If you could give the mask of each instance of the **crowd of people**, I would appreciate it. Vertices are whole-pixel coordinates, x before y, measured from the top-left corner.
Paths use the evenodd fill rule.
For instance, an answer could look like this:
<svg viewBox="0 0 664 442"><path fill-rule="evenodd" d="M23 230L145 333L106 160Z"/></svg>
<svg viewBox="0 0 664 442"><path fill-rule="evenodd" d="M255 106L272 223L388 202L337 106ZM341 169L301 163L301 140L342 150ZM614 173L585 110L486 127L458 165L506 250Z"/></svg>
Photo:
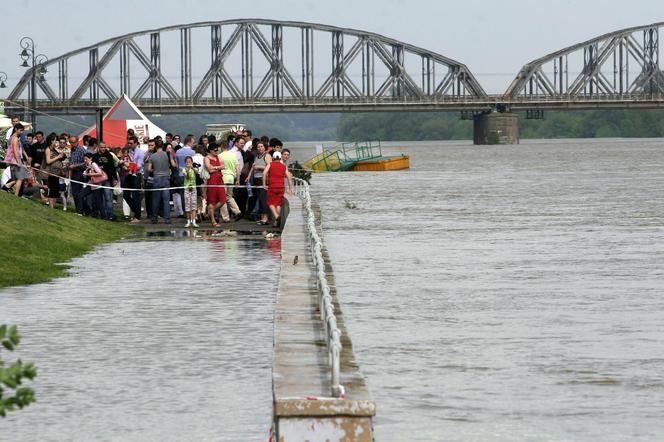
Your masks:
<svg viewBox="0 0 664 442"><path fill-rule="evenodd" d="M19 196L32 196L41 199L53 209L59 203L65 211L71 199L78 215L115 220L115 204L122 205L124 215L132 223L139 223L144 215L153 223L158 223L160 218L168 225L173 217L186 219L185 227L196 227L203 218L215 226L243 219L251 219L262 225L279 225L284 196L287 191L292 195L293 189L292 176L287 166L291 153L278 138L254 138L250 130L237 131L220 140L211 135L202 135L198 139L188 134L182 141L179 135L167 133L163 140L160 136L141 142L131 129L127 133L125 147L111 147L93 137L85 136L80 140L76 135L51 133L45 136L43 132L27 133L16 116L6 137L7 148L4 160L7 166L2 176L2 188Z"/></svg>

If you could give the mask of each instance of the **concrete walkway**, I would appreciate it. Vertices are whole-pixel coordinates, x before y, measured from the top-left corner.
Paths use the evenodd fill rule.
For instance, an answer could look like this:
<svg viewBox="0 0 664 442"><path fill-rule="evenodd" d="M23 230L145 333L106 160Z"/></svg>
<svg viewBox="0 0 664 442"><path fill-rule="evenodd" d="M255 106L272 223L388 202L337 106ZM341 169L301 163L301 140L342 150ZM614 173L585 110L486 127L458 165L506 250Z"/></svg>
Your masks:
<svg viewBox="0 0 664 442"><path fill-rule="evenodd" d="M324 332L318 308L318 294L301 201L297 198L290 198L290 213L282 234L282 253L281 272L275 309L275 335L273 369L273 383L275 431L279 441L327 440L332 441L372 441L372 418L375 414L375 405L355 360L350 339L344 323L333 286L334 281L329 281L334 296L338 326L342 332L341 383L346 389L345 398L331 398L331 378Z"/></svg>
<svg viewBox="0 0 664 442"><path fill-rule="evenodd" d="M271 232L278 232L281 230L279 227L275 228L270 224L266 226L259 225L254 221L243 219L242 220L225 223L221 223L220 227L213 227L209 221L205 221L199 222L199 230L231 230L241 232L258 232L262 231ZM151 224L149 219L143 218L139 225L148 231L152 231L176 229L184 229L187 221L182 218L171 218L170 224L165 224L160 217L158 224Z"/></svg>

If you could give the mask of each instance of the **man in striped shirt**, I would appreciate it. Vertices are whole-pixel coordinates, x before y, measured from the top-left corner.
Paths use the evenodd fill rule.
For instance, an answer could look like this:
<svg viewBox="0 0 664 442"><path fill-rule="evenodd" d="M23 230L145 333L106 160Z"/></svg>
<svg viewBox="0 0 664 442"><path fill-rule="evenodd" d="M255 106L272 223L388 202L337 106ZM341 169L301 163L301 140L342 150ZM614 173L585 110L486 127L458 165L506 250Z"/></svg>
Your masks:
<svg viewBox="0 0 664 442"><path fill-rule="evenodd" d="M83 188L83 184L79 184L84 181L83 173L85 169L84 156L86 152L85 148L79 145L79 141L77 136L73 135L69 137L69 143L71 147L71 155L69 165L71 184L71 190L74 201L77 214L83 215L84 211L83 201L80 196Z"/></svg>

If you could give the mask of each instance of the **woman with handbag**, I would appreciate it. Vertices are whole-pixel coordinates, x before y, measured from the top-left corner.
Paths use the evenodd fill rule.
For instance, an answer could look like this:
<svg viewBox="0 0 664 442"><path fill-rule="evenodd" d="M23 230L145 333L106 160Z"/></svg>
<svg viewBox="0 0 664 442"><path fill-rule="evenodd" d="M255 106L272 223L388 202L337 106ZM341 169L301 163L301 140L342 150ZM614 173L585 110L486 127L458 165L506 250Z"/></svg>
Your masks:
<svg viewBox="0 0 664 442"><path fill-rule="evenodd" d="M48 204L51 208L55 208L55 203L60 193L60 178L65 176L65 168L63 162L66 158L66 154L61 149L60 143L57 137L53 137L45 150L43 169L47 174L48 192L47 196L48 200Z"/></svg>
<svg viewBox="0 0 664 442"><path fill-rule="evenodd" d="M10 168L11 177L15 180L14 190L17 197L19 196L22 188L23 182L29 179L28 170L25 165L29 165L28 158L22 147L20 139L24 129L23 125L19 123L15 125L7 146L7 151L5 155L4 161Z"/></svg>
<svg viewBox="0 0 664 442"><path fill-rule="evenodd" d="M86 152L84 156L84 163L86 168L82 175L88 179L88 183L82 191L80 197L84 204L85 212L95 217L100 218L102 213L102 194L99 185L100 184L108 180L108 176L93 160L93 154L90 152ZM90 207L88 198L92 199L92 207Z"/></svg>

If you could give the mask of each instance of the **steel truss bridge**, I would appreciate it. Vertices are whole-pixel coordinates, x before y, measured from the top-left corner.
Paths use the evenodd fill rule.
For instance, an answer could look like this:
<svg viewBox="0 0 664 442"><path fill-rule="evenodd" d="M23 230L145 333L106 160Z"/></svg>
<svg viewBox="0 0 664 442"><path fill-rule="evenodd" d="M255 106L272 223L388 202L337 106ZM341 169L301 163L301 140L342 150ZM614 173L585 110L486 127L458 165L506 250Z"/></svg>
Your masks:
<svg viewBox="0 0 664 442"><path fill-rule="evenodd" d="M488 95L465 65L437 53L373 33L318 24L257 19L239 19L173 26L123 35L60 56L27 70L5 102L11 110L34 108L44 112L89 113L96 108L109 106L125 93L146 113L272 112L402 110L455 110L475 112L533 109L664 107L664 77L659 63L661 51L658 38L664 22L616 31L557 51L525 64L503 95Z"/></svg>

